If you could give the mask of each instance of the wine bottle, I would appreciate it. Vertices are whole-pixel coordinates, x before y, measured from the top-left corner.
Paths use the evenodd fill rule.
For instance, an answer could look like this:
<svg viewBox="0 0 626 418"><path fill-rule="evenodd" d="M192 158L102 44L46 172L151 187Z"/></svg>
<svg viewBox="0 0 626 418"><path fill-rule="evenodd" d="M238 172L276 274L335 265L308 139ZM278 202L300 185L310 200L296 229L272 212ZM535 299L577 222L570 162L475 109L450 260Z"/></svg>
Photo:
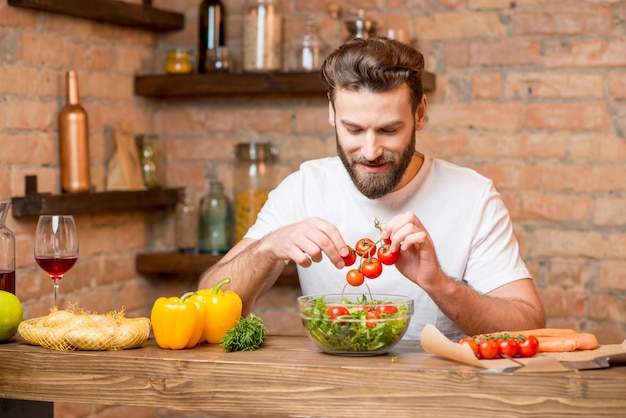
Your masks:
<svg viewBox="0 0 626 418"><path fill-rule="evenodd" d="M206 61L207 57L207 53L214 53L217 48L221 46L225 46L224 19L224 10L220 0L202 0L199 7L199 22L198 67L198 73L205 73L208 71Z"/></svg>
<svg viewBox="0 0 626 418"><path fill-rule="evenodd" d="M66 104L61 110L58 117L59 129L59 148L61 175L61 186L63 191L68 193L85 192L90 191L90 172L88 130L88 117L86 112L79 102L77 75L75 71L71 70L66 73Z"/></svg>

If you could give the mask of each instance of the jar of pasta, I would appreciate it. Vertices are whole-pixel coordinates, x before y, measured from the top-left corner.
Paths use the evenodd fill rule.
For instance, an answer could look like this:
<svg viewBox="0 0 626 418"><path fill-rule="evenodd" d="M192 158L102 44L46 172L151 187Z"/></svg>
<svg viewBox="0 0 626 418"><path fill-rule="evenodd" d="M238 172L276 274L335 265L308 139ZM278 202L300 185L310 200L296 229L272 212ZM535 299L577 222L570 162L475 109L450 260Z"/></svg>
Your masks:
<svg viewBox="0 0 626 418"><path fill-rule="evenodd" d="M282 65L282 21L278 9L277 0L248 0L248 12L244 17L243 56L243 67L244 71L266 71L279 70Z"/></svg>
<svg viewBox="0 0 626 418"><path fill-rule="evenodd" d="M250 227L254 224L258 213L265 202L270 191L274 187L273 172L275 160L270 143L253 143L237 143L234 177L235 203L235 242L241 240Z"/></svg>

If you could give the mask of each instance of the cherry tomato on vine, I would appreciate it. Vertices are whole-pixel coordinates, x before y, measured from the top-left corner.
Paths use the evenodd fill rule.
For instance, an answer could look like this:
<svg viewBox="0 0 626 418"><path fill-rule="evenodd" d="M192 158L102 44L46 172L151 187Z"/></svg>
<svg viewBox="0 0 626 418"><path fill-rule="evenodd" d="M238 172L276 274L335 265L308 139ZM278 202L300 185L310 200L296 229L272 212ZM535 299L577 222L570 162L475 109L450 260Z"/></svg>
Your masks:
<svg viewBox="0 0 626 418"><path fill-rule="evenodd" d="M342 306L331 306L327 308L325 312L329 315L331 319L335 319L339 316L345 315L349 315L350 313L348 309L346 307Z"/></svg>
<svg viewBox="0 0 626 418"><path fill-rule="evenodd" d="M478 344L478 348L479 354L481 359L491 359L495 358L498 354L498 348L497 343L493 340L480 340Z"/></svg>
<svg viewBox="0 0 626 418"><path fill-rule="evenodd" d="M362 272L361 272L357 269L350 269L346 275L346 282L352 286L360 286L364 281L364 276Z"/></svg>
<svg viewBox="0 0 626 418"><path fill-rule="evenodd" d="M511 338L507 339L498 340L497 344L498 346L498 355L503 357L507 356L512 357L517 357L519 349L519 342L515 339Z"/></svg>
<svg viewBox="0 0 626 418"><path fill-rule="evenodd" d="M537 338L532 335L528 335L523 341L519 342L519 353L520 357L533 357L537 352L539 347L539 343Z"/></svg>
<svg viewBox="0 0 626 418"><path fill-rule="evenodd" d="M390 252L390 245L385 243L379 248L377 252L377 256L381 263L387 265L392 265L396 263L400 256L400 252Z"/></svg>
<svg viewBox="0 0 626 418"><path fill-rule="evenodd" d="M380 317L380 313L376 311L371 311L366 314L366 325L368 328L372 328L376 327L377 323L377 322L371 320L379 319Z"/></svg>
<svg viewBox="0 0 626 418"><path fill-rule="evenodd" d="M479 353L478 347L474 339L475 338L468 337L464 337L459 340L459 344L468 346L473 352L476 357L478 357Z"/></svg>
<svg viewBox="0 0 626 418"><path fill-rule="evenodd" d="M361 271L364 277L371 279L374 279L380 276L382 272L382 265L380 261L376 258L370 258L363 261L361 265Z"/></svg>
<svg viewBox="0 0 626 418"><path fill-rule="evenodd" d="M348 246L349 253L347 257L342 257L344 261L346 268L347 266L351 266L356 262L357 256L357 255L355 251L352 247Z"/></svg>
<svg viewBox="0 0 626 418"><path fill-rule="evenodd" d="M374 241L369 238L362 238L356 243L355 248L356 252L364 258L367 258L375 256L377 250Z"/></svg>
<svg viewBox="0 0 626 418"><path fill-rule="evenodd" d="M398 312L398 310L396 306L390 305L378 305L375 310L375 311L380 313L381 315L384 314L394 314Z"/></svg>

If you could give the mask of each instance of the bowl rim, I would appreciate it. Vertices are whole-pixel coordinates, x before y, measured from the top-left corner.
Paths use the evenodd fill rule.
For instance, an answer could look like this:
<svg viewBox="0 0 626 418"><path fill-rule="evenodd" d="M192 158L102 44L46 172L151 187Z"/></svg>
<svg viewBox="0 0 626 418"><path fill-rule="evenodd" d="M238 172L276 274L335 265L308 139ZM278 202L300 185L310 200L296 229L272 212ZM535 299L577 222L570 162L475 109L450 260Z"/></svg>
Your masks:
<svg viewBox="0 0 626 418"><path fill-rule="evenodd" d="M378 293L373 293L370 295L366 295L369 299L380 300L381 304L392 305L408 305L408 310L393 317L370 319L366 321L373 322L383 322L396 319L400 319L411 318L414 314L414 299L409 296L398 295ZM332 296L340 298L350 297L348 296L360 297L364 295L361 293L350 293L336 294L332 293L330 294L319 294L303 295L297 298L298 302L298 315L304 320L318 320L319 318L309 315L304 307L307 306L307 302L323 297ZM344 303L325 300L326 303L336 305L348 307L362 305L361 302ZM346 322L362 322L367 320L364 318L341 318ZM398 298L403 300L386 301L382 298L376 298L381 296Z"/></svg>

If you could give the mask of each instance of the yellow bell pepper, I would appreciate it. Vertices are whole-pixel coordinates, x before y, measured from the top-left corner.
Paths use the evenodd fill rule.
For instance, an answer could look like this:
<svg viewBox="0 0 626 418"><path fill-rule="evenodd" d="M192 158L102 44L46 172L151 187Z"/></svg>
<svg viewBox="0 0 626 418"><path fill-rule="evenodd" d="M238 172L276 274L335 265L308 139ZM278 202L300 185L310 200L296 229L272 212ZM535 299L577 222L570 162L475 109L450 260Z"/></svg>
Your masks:
<svg viewBox="0 0 626 418"><path fill-rule="evenodd" d="M161 297L156 300L151 311L151 319L154 335L158 346L162 348L175 349L192 348L200 341L203 336L204 330L204 322L206 314L206 305L196 300L190 299L194 292L190 292L180 297L171 297L169 298Z"/></svg>
<svg viewBox="0 0 626 418"><path fill-rule="evenodd" d="M242 310L242 301L239 295L232 291L222 291L220 287L231 282L228 278L217 283L213 288L199 291L202 296L206 297L206 320L204 328L205 336L206 340L210 343L219 343L226 333L229 330L235 326L241 318Z"/></svg>

